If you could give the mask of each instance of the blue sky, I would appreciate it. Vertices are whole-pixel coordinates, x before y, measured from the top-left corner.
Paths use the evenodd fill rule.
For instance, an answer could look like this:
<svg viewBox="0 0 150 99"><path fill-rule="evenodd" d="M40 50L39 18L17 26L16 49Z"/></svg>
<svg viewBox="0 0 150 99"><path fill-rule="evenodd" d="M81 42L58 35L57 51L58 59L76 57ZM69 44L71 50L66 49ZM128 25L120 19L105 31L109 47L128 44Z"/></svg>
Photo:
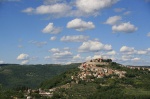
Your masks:
<svg viewBox="0 0 150 99"><path fill-rule="evenodd" d="M150 25L150 0L0 0L0 59L0 63L34 64L44 64L59 63L63 64L75 62L83 62L91 59L100 57L105 58L111 58L113 61L127 65L150 65Z"/></svg>

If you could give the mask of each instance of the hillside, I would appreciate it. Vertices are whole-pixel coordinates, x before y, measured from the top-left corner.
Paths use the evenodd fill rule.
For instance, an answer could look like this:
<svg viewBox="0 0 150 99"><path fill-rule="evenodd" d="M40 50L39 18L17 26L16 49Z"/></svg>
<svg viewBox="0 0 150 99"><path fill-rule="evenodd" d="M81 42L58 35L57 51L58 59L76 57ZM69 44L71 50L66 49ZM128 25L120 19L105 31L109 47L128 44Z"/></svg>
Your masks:
<svg viewBox="0 0 150 99"><path fill-rule="evenodd" d="M92 71L87 69L92 68L94 67L86 67L80 68L85 65L84 64L80 65L77 69L70 70L52 79L46 81L41 84L41 87L44 91L45 89L54 90L53 93L52 99L59 99L57 98L66 99L114 99L149 99L150 97L150 84L149 86L150 80L150 71L147 69L139 68L131 69L127 67L123 67L123 66L114 62L112 62L107 65L96 65L97 69L102 70L106 69L109 71L105 72L103 76L94 76L95 73L102 73L102 71ZM111 69L114 73L108 73ZM90 72L91 72L93 76L88 76L91 75Z"/></svg>
<svg viewBox="0 0 150 99"><path fill-rule="evenodd" d="M117 63L113 62L110 60L101 60L93 59L95 60L85 62L81 64L73 64L65 66L55 66L44 65L43 68L46 66L46 69L51 68L51 72L57 76L51 75L54 76L46 80L43 80L39 87L29 89L23 89L7 91L1 90L0 93L0 99L1 97L9 99L11 97L15 98L16 96L20 99L32 98L39 99L149 99L150 97L150 72L148 68L149 67L127 67ZM33 77L38 80L42 78L44 74L38 77L39 78ZM63 71L59 71L58 68L61 70ZM38 67L41 69L43 67Z"/></svg>
<svg viewBox="0 0 150 99"><path fill-rule="evenodd" d="M80 64L63 65L55 64L39 65L26 65L10 64L1 64L0 67L0 84L3 88L12 89L12 88L15 89L21 87L33 88L37 88L40 84L42 82L53 77L66 71L72 68L74 68L78 66Z"/></svg>

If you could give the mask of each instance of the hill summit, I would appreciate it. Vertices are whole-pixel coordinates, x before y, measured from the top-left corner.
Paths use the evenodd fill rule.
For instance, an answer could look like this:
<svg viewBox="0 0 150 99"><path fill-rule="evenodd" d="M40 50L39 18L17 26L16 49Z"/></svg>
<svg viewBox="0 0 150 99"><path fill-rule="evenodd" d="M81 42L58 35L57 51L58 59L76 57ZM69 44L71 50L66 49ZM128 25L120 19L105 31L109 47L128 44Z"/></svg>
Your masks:
<svg viewBox="0 0 150 99"><path fill-rule="evenodd" d="M116 99L127 99L125 98L132 99L134 98L139 99L148 99L150 96L150 91L149 89L150 87L148 83L150 83L150 70L137 67L139 68L130 68L112 61L111 59L107 59L97 58L98 59L94 59L84 62L77 67L79 68L75 68L49 80L42 83L41 86L42 89L49 89L49 94L52 99L58 98L65 99ZM140 94L135 93L138 91Z"/></svg>

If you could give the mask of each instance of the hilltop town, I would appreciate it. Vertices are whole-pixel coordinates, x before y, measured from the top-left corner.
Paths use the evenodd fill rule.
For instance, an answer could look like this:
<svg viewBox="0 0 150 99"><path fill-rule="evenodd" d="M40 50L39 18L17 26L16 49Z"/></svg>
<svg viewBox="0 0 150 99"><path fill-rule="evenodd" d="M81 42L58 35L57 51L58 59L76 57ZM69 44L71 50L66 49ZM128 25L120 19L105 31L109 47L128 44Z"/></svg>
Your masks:
<svg viewBox="0 0 150 99"><path fill-rule="evenodd" d="M98 78L103 78L105 76L114 75L118 75L119 78L125 77L125 73L127 72L124 71L114 70L110 68L108 68L108 65L110 65L112 61L111 59L104 59L98 58L100 59L94 59L84 63L83 64L79 66L80 72L78 75L78 79L79 78L82 80L87 80L88 77L91 78L91 77ZM89 80L91 81L95 79L88 79ZM72 78L73 80L73 77Z"/></svg>

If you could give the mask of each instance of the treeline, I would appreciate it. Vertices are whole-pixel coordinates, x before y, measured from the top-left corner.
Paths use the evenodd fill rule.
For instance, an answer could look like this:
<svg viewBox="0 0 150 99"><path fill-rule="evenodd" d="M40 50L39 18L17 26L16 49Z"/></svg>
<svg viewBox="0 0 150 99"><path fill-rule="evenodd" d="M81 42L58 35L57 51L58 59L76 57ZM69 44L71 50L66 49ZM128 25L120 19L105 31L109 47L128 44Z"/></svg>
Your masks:
<svg viewBox="0 0 150 99"><path fill-rule="evenodd" d="M55 76L60 74L70 69L78 67L79 64L64 65L54 64L38 65L22 65L12 64L8 64L4 65L4 64L0 66L0 86L1 84L2 88L11 89L16 89L20 87L20 88L22 87L35 88L39 87L40 83Z"/></svg>

